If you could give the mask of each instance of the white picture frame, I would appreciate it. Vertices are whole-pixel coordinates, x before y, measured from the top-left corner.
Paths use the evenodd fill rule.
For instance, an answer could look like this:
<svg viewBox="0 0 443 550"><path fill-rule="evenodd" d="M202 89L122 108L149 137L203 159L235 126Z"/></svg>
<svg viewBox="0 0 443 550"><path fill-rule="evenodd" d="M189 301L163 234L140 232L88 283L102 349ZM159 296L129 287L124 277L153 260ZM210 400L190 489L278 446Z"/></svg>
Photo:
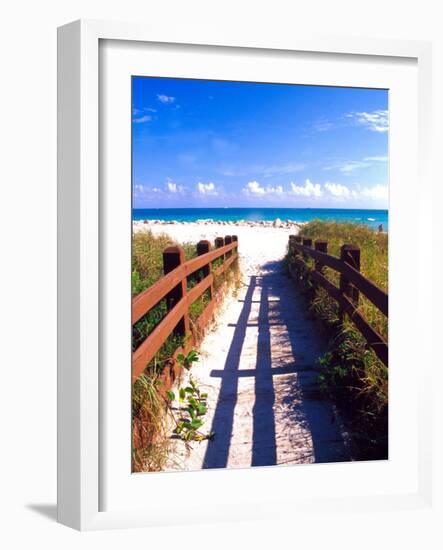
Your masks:
<svg viewBox="0 0 443 550"><path fill-rule="evenodd" d="M422 204L431 197L430 159L431 141L431 48L430 43L341 37L328 37L303 34L265 38L246 31L241 37L221 30L218 36L206 36L204 29L190 37L186 29L167 32L154 26L98 21L78 21L60 28L58 36L58 83L59 87L58 116L58 280L58 522L81 530L143 526L190 522L198 510L198 521L258 518L273 515L266 507L267 497L266 491L246 508L241 498L230 505L222 498L217 505L199 507L186 513L171 505L134 507L125 502L111 510L102 510L100 485L103 481L101 431L105 409L100 402L100 303L102 296L99 283L102 258L99 213L104 207L101 200L99 170L100 140L99 111L100 40L125 41L129 44L152 43L231 48L233 53L247 49L292 52L330 53L334 55L388 57L394 59L411 58L418 66L418 179ZM431 404L428 393L431 361L426 361L426 350L417 377L417 461L418 475L406 489L383 494L357 493L325 497L314 490L311 497L297 498L281 494L286 510L278 510L278 516L293 513L295 508L306 513L331 506L344 512L356 508L367 511L430 506L432 493L430 428L428 421ZM281 484L289 469L279 468L270 473L257 468L246 481L251 484L265 482L264 487L271 487L277 476ZM418 269L413 284L417 283L417 303L421 315L426 315L432 288L420 284L426 274ZM186 476L205 475L204 483L212 483L206 474L184 473L156 478L155 485L176 484ZM432 242L421 248L422 265L428 265ZM326 465L314 475L320 484L333 466ZM431 221L422 216L419 222L419 232L426 232ZM237 485L246 477L245 471L230 472ZM345 475L342 465L335 465L334 475ZM214 483L223 483L218 472L212 472ZM275 492L273 502L280 496Z"/></svg>

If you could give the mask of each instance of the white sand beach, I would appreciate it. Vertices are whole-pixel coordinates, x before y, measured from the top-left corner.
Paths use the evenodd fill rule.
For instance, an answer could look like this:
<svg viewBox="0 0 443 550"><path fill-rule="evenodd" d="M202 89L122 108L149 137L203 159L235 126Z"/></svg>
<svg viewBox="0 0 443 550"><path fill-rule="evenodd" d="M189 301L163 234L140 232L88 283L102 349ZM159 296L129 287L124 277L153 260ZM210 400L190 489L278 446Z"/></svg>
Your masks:
<svg viewBox="0 0 443 550"><path fill-rule="evenodd" d="M288 239L290 234L297 234L303 224L292 222L284 222L278 219L272 222L216 222L212 221L190 222L137 221L133 222L134 232L151 230L156 235L164 233L180 243L196 243L200 240L208 240L214 243L215 237L223 237L227 235L237 235L239 244L239 250L241 258L241 268L243 276L254 275L266 263L280 260L285 256Z"/></svg>

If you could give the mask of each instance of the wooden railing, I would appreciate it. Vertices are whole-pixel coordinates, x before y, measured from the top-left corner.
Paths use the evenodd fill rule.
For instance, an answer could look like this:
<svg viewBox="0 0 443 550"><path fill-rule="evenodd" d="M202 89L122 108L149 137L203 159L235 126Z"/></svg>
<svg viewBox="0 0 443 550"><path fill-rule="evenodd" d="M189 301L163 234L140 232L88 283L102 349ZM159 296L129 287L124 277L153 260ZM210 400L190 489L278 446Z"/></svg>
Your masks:
<svg viewBox="0 0 443 550"><path fill-rule="evenodd" d="M180 246L174 246L166 248L163 253L163 260L164 276L151 286L133 298L132 303L132 326L136 323L162 301L166 300L167 314L133 353L132 362L132 381L135 382L171 334L181 335L187 344L192 338L190 329L189 312L190 306L209 289L210 293L210 300L196 322L198 327L203 331L211 319L215 306L214 277L223 274L238 257L238 241L237 236L216 237L214 250L208 240L201 241L196 245L197 257L186 261L184 251ZM196 277L198 273L200 280L189 291L187 286L188 277ZM212 263L220 259L218 266L213 269Z"/></svg>
<svg viewBox="0 0 443 550"><path fill-rule="evenodd" d="M316 240L312 249L312 239L291 235L289 239L289 250L292 260L289 267L291 275L295 278L299 277L300 273L307 270L313 281L325 289L329 295L338 302L341 316L348 315L351 320L381 361L388 367L388 344L376 330L366 320L359 310L359 293L363 294L384 316L388 317L388 294L379 288L372 282L360 273L360 250L357 246L345 244L341 247L340 258L327 254L328 242L323 240ZM325 275L324 270L325 266L330 268L340 273L339 287L333 284ZM305 261L309 257L314 259L314 269L310 269Z"/></svg>

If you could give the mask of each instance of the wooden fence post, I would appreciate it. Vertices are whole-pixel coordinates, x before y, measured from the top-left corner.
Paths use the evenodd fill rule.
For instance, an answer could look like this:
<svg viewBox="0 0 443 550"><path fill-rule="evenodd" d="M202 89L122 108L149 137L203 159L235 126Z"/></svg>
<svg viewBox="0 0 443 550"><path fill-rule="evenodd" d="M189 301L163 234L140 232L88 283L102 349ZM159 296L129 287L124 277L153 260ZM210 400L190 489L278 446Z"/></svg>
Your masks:
<svg viewBox="0 0 443 550"><path fill-rule="evenodd" d="M358 271L360 271L360 248L354 245L344 244L341 248L341 252L340 257L341 261L349 265ZM353 285L350 282L342 273L340 276L340 291L347 296L357 308L359 299L359 290Z"/></svg>
<svg viewBox="0 0 443 550"><path fill-rule="evenodd" d="M315 243L315 250L320 252L327 253L328 243L327 241L323 240L316 240ZM323 264L319 261L315 261L315 270L321 272L323 271Z"/></svg>
<svg viewBox="0 0 443 550"><path fill-rule="evenodd" d="M196 247L198 256L208 253L211 249L211 243L206 240L202 240L198 242ZM206 277L212 272L212 265L210 261L206 265L201 268L201 271L204 279ZM210 299L212 300L214 296L213 288L213 284L211 284L210 289Z"/></svg>
<svg viewBox="0 0 443 550"><path fill-rule="evenodd" d="M163 270L165 275L173 270L185 262L185 254L183 248L176 246L172 246L165 249L163 253ZM185 276L180 283L165 296L168 311L172 310L177 303L186 295L187 289L187 281ZM185 337L190 333L189 314L187 309L185 313L174 330L174 333L179 335Z"/></svg>
<svg viewBox="0 0 443 550"><path fill-rule="evenodd" d="M227 245L232 243L232 236L228 235L224 237L224 244ZM232 251L230 251L226 253L225 258L227 258L231 256L232 255Z"/></svg>
<svg viewBox="0 0 443 550"><path fill-rule="evenodd" d="M238 254L238 236L236 235L232 235L232 242L234 242L236 243L236 247L235 248L232 252L234 255L234 253Z"/></svg>
<svg viewBox="0 0 443 550"><path fill-rule="evenodd" d="M294 246L295 242L295 235L289 235L289 240L288 247L289 253L296 254L296 251Z"/></svg>
<svg viewBox="0 0 443 550"><path fill-rule="evenodd" d="M298 272L298 267L296 263L292 260L296 259L298 255L298 252L295 247L296 239L296 235L290 235L289 238L288 249L288 253L289 257L288 266L289 273L292 278L294 278Z"/></svg>
<svg viewBox="0 0 443 550"><path fill-rule="evenodd" d="M310 248L312 247L312 239L310 238L303 238L302 241L303 246ZM303 259L306 261L308 259L308 255L304 253L303 254Z"/></svg>
<svg viewBox="0 0 443 550"><path fill-rule="evenodd" d="M294 239L295 244L302 244L302 237L298 235L295 235L293 241ZM299 257L300 254L298 250L297 250L294 245L294 255L297 257Z"/></svg>
<svg viewBox="0 0 443 550"><path fill-rule="evenodd" d="M201 240L196 244L197 255L200 256L209 252L210 252L211 248L211 243L207 240ZM203 272L203 277L204 277L208 276L211 270L211 266L210 261L209 263L201 268L202 274Z"/></svg>
<svg viewBox="0 0 443 550"><path fill-rule="evenodd" d="M224 239L221 237L216 237L214 243L215 241L215 248L220 248L224 246ZM222 261L223 264L224 260L224 255L222 256L220 256L220 258Z"/></svg>

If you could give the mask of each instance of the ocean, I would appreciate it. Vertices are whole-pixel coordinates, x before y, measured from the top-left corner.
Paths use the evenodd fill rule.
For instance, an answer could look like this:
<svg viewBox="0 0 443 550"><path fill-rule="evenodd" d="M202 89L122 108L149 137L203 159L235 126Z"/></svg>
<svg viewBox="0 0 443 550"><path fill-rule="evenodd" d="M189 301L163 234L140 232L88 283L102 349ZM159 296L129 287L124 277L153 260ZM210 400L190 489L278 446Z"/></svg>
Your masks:
<svg viewBox="0 0 443 550"><path fill-rule="evenodd" d="M351 222L363 224L376 228L383 223L384 231L388 230L388 210L340 209L291 208L173 208L143 209L133 208L133 221L139 220L190 221L206 220L210 219L218 221L237 221L241 220L252 221L271 221L278 218L284 221L289 220L297 222L306 222L316 219L339 222Z"/></svg>

